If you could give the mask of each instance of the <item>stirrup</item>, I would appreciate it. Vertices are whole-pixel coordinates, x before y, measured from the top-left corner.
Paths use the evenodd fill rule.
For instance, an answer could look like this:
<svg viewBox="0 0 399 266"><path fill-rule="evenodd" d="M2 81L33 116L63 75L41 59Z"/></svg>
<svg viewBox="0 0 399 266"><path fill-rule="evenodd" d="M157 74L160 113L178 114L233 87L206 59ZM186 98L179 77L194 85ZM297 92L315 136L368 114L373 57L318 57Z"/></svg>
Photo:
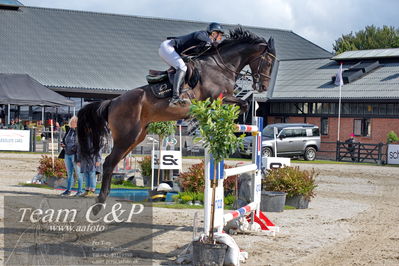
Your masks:
<svg viewBox="0 0 399 266"><path fill-rule="evenodd" d="M171 101L170 99L170 104L176 104L180 102L181 101L180 97L172 97Z"/></svg>
<svg viewBox="0 0 399 266"><path fill-rule="evenodd" d="M189 100L185 99L181 99L180 97L178 98L173 97L170 101L169 105L175 106L176 105L181 104L185 104L190 102Z"/></svg>

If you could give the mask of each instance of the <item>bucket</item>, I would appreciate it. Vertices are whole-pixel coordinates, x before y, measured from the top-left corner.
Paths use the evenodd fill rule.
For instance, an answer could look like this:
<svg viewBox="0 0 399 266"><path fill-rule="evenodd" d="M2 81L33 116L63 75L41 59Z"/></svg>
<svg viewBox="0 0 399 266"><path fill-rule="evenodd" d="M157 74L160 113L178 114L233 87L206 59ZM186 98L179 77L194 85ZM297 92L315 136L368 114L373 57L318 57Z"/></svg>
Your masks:
<svg viewBox="0 0 399 266"><path fill-rule="evenodd" d="M198 241L194 241L193 244L193 265L196 266L220 265L221 266L223 265L227 249L227 245L225 244L215 244L205 243Z"/></svg>
<svg viewBox="0 0 399 266"><path fill-rule="evenodd" d="M307 209L309 204L309 200L305 199L305 197L301 195L297 195L290 197L286 197L286 205L292 206L298 209Z"/></svg>
<svg viewBox="0 0 399 266"><path fill-rule="evenodd" d="M267 191L262 191L261 193L261 197L260 210L266 212L282 212L284 209L286 197L286 193L285 192Z"/></svg>

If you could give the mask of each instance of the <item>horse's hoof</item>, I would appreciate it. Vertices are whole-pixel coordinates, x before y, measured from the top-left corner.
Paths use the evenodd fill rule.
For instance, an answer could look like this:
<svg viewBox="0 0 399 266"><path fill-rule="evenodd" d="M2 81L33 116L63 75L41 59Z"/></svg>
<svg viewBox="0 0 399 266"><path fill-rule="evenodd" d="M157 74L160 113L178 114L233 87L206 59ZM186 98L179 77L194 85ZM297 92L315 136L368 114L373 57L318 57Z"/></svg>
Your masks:
<svg viewBox="0 0 399 266"><path fill-rule="evenodd" d="M92 208L92 212L95 216L100 212L102 208L102 204L98 204L101 203L97 197L96 201L97 205Z"/></svg>
<svg viewBox="0 0 399 266"><path fill-rule="evenodd" d="M94 206L92 210L93 215L97 216L98 214L101 210L102 206L98 204L99 205Z"/></svg>

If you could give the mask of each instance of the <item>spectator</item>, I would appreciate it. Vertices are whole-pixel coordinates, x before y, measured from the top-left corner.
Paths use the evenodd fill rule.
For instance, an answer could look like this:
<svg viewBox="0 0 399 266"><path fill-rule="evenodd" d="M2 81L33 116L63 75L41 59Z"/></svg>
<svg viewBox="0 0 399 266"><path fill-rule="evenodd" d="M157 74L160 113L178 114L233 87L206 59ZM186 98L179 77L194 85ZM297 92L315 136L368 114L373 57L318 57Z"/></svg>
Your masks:
<svg viewBox="0 0 399 266"><path fill-rule="evenodd" d="M356 161L355 154L355 145L356 147L355 142L355 136L352 132L352 134L350 134L350 138L345 141L347 143L347 147L348 151L350 154L352 161L354 162Z"/></svg>
<svg viewBox="0 0 399 266"><path fill-rule="evenodd" d="M80 175L80 170L79 166L76 162L77 152L77 137L76 130L78 117L74 116L69 120L69 129L62 140L61 145L65 150L65 156L64 161L66 166L67 172L68 183L67 184L67 189L60 195L65 196L71 195L71 189L74 183L74 173L76 173L78 181L78 190L75 196L79 196L83 193L82 184L83 178L81 174Z"/></svg>
<svg viewBox="0 0 399 266"><path fill-rule="evenodd" d="M96 188L96 172L100 172L101 160L101 149L98 154L95 154L89 157L85 157L81 156L80 152L80 148L78 145L77 163L81 169L81 173L85 178L86 185L85 192L80 196L85 197L89 197L96 196L95 192ZM89 141L90 145L93 142Z"/></svg>

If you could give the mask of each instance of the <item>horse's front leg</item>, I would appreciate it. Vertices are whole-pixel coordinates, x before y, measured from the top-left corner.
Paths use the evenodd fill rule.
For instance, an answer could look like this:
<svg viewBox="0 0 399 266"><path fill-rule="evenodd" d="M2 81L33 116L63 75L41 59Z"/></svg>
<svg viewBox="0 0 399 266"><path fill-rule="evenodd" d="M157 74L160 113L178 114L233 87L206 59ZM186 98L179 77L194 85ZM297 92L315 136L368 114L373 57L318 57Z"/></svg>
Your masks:
<svg viewBox="0 0 399 266"><path fill-rule="evenodd" d="M103 175L101 189L97 201L98 204L93 208L93 214L96 215L101 211L102 205L106 200L109 194L112 179L112 175L113 171L118 163L122 159L135 147L144 140L147 133L145 129L140 128L135 131L141 132L138 134L131 134L131 140L127 139L121 139L114 142L114 146L110 154L106 158L103 165Z"/></svg>
<svg viewBox="0 0 399 266"><path fill-rule="evenodd" d="M235 104L239 106L240 108L240 114L246 113L248 110L248 105L247 101L245 101L239 98L232 96L227 96L223 98L223 103L228 104Z"/></svg>

